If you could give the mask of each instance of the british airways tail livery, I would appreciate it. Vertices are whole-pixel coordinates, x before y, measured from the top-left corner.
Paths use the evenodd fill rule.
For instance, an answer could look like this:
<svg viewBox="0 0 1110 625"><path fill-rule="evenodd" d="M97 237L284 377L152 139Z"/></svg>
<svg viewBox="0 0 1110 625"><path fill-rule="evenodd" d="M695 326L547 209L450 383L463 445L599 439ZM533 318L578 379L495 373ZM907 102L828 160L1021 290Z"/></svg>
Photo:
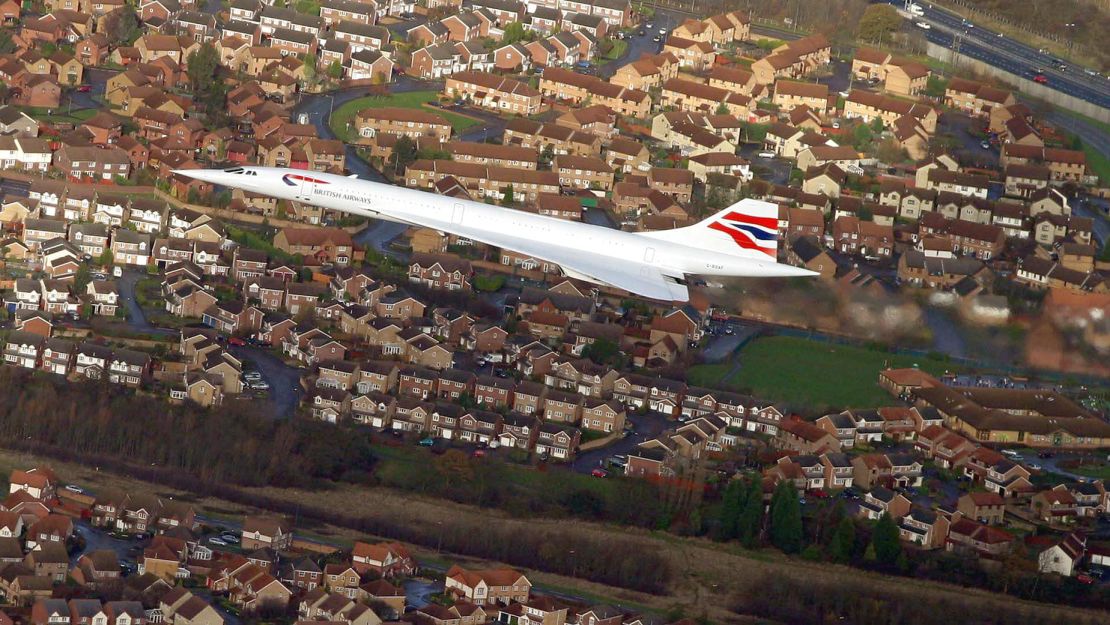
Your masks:
<svg viewBox="0 0 1110 625"><path fill-rule="evenodd" d="M682 302L689 300L686 276L788 277L817 275L812 271L776 262L778 208L772 203L746 199L694 225L670 230L633 233L389 185L336 175L294 169L244 166L220 170L178 170L173 173L218 185L304 203L349 214L425 227L558 264L567 276L621 289L651 299Z"/></svg>

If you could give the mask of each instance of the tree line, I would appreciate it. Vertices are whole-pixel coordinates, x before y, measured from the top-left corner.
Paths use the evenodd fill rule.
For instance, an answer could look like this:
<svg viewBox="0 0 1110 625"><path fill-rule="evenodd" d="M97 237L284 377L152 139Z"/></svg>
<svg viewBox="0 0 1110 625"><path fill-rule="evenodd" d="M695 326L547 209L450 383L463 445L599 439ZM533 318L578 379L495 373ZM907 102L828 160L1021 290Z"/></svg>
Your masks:
<svg viewBox="0 0 1110 625"><path fill-rule="evenodd" d="M391 539L536 570L573 576L613 586L654 593L666 593L672 575L670 563L661 555L641 552L633 542L588 536L570 527L539 528L521 519L479 523L463 518L397 518L375 508L372 496L359 509L324 508L260 494L241 488L262 486L326 488L335 481L382 484L533 517L578 515L588 519L597 512L616 522L646 526L655 522L652 501L657 501L651 486L611 489L622 496L609 498L574 486L562 472L546 474L557 478L539 482L552 489L514 489L499 478L500 463L476 462L457 452L438 462L389 463L396 466L429 466L429 473L394 473L417 480L411 485L380 478L373 472L380 464L371 449L370 432L301 419L277 422L254 407L255 402L230 402L219 410L206 411L190 405L170 406L160 397L138 395L99 382L69 383L22 369L0 366L0 440L7 446L106 470L189 492Z"/></svg>
<svg viewBox="0 0 1110 625"><path fill-rule="evenodd" d="M1110 608L1110 589L1085 586L1074 579L1038 574L1034 556L1018 540L1011 553L988 570L975 556L940 550L928 551L906 545L901 539L897 521L886 513L874 521L864 521L847 515L843 501L813 502L811 514L803 516L797 491L791 481L783 480L777 485L768 504L764 499L762 476L754 474L733 480L722 490L720 499L702 531L715 540L738 542L748 549L771 547L809 561L842 564L882 573L981 588L1030 600L1102 609ZM755 614L772 618L775 614L756 610Z"/></svg>
<svg viewBox="0 0 1110 625"><path fill-rule="evenodd" d="M169 406L164 397L130 393L101 381L70 383L40 373L12 367L0 367L0 436L7 440L28 441L72 450L78 453L113 457L133 463L181 469L203 481L232 483L248 486L309 486L321 480L365 480L375 466L368 435L335 436L334 429L322 423L305 420L275 420L256 402L227 401L219 410L207 411L191 405Z"/></svg>
<svg viewBox="0 0 1110 625"><path fill-rule="evenodd" d="M1103 615L1085 614L1072 610L1062 615L1061 608L1045 605L1030 604L998 598L961 594L907 584L896 587L874 585L870 580L847 575L808 575L781 576L745 581L732 598L730 609L737 614L762 618L795 625L821 625L837 623L851 623L855 625L934 625L938 623L958 623L968 625L1055 625L1063 622L1072 625L1090 625L1107 622Z"/></svg>

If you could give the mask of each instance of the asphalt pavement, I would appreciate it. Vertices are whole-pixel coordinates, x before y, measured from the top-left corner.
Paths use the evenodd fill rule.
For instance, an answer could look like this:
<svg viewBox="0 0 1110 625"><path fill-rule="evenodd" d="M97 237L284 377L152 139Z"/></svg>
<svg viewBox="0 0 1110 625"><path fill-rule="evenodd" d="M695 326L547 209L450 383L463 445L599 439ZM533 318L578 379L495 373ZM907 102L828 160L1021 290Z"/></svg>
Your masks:
<svg viewBox="0 0 1110 625"><path fill-rule="evenodd" d="M645 415L630 415L626 418L633 424L635 433L619 439L610 444L598 449L578 453L571 465L571 469L578 473L589 473L593 470L603 466L605 459L618 454L626 455L641 443L656 437L665 430L679 424L657 413L650 413Z"/></svg>
<svg viewBox="0 0 1110 625"><path fill-rule="evenodd" d="M110 550L115 552L119 561L125 561L135 564L136 554L127 552L140 543L136 540L123 540L112 537L108 532L91 526L87 521L80 520L75 523L74 532L84 540L86 548L71 555L71 565L75 565L78 559L86 553L102 550Z"/></svg>
<svg viewBox="0 0 1110 625"><path fill-rule="evenodd" d="M774 184L783 185L788 184L793 165L790 160L776 157L766 158L757 155L764 150L762 144L754 143L747 143L741 145L738 151L740 156L750 161L753 172L758 179Z"/></svg>
<svg viewBox="0 0 1110 625"><path fill-rule="evenodd" d="M639 29L633 31L633 35L627 40L628 46L624 54L616 59L608 61L600 65L598 75L603 78L610 78L619 67L630 61L638 60L643 54L656 54L662 50L664 35L660 35L660 28L668 33L682 22L686 16L670 11L658 8L654 17L650 22L652 25L650 29L645 22ZM656 36L660 37L661 41L653 41ZM644 35L638 35L639 30L643 30Z"/></svg>
<svg viewBox="0 0 1110 625"><path fill-rule="evenodd" d="M252 367L260 372L270 387L267 400L273 405L276 417L283 418L291 417L295 409L300 402L303 392L300 381L305 369L288 365L281 359L268 350L260 347L227 345L228 349L235 357L245 361L246 369Z"/></svg>
<svg viewBox="0 0 1110 625"><path fill-rule="evenodd" d="M147 332L156 332L164 330L150 324L136 298L135 291L137 282L148 274L132 269L125 269L121 278L116 279L121 301L127 310L127 321L132 328Z"/></svg>
<svg viewBox="0 0 1110 625"><path fill-rule="evenodd" d="M1039 50L977 24L972 25L958 15L921 1L926 13L922 16L912 18L911 22L927 22L933 28L920 30L930 42L951 48L958 42L960 53L1023 77L1029 78L1033 70L1042 70L1048 80L1047 86L1059 91L1104 107L1110 106L1110 81L1105 76L1084 74L1083 68L1073 67L1059 69L1054 61L1054 57ZM899 0L890 0L890 4L900 7L904 3Z"/></svg>

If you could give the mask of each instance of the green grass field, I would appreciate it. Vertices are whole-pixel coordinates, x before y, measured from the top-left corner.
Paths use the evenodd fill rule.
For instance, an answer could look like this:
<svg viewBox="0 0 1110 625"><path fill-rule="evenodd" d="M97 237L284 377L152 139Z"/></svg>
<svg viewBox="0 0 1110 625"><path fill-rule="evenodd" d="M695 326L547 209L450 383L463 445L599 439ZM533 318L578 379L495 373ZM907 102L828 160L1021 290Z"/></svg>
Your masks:
<svg viewBox="0 0 1110 625"><path fill-rule="evenodd" d="M1074 473L1102 480L1110 479L1110 465L1103 463L1085 464L1070 470Z"/></svg>
<svg viewBox="0 0 1110 625"><path fill-rule="evenodd" d="M629 46L629 42L621 39L613 39L611 48L604 54L604 59L613 60L620 58L627 50Z"/></svg>
<svg viewBox="0 0 1110 625"><path fill-rule="evenodd" d="M737 390L748 390L758 397L816 409L847 407L876 407L891 401L891 396L877 385L878 374L883 368L916 366L938 375L953 367L940 360L888 353L877 349L829 344L802 338L776 336L756 339L743 348L737 356L741 366L734 374L732 363L694 366L687 373L691 384Z"/></svg>
<svg viewBox="0 0 1110 625"><path fill-rule="evenodd" d="M348 142L353 138L354 132L348 129L347 125L358 111L370 108L395 107L410 108L420 108L441 116L452 125L456 134L480 123L477 119L454 113L426 106L428 102L436 101L440 92L429 90L394 94L387 96L370 96L357 99L343 104L334 110L329 120L329 125L338 138Z"/></svg>
<svg viewBox="0 0 1110 625"><path fill-rule="evenodd" d="M1102 185L1110 184L1110 158L1100 152L1084 140L1082 147L1087 159L1087 163L1090 170L1098 176ZM1071 111L1061 109L1061 113L1084 121L1099 128L1104 132L1110 133L1110 123L1105 122Z"/></svg>
<svg viewBox="0 0 1110 625"><path fill-rule="evenodd" d="M96 109L77 109L67 113L64 106L54 110L51 115L51 110L43 107L18 107L25 113L38 121L47 123L56 122L65 122L78 124L94 116L99 111Z"/></svg>

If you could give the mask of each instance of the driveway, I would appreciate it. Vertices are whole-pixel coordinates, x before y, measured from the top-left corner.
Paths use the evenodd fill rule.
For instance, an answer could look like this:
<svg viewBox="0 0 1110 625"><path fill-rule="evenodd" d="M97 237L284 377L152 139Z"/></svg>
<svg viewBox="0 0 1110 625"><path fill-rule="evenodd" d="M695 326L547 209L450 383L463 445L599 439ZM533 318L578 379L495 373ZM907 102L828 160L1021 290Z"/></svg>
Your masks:
<svg viewBox="0 0 1110 625"><path fill-rule="evenodd" d="M401 586L404 591L406 599L406 608L409 607L416 609L426 606L430 603L430 596L442 592L443 588L442 584L426 578L410 578L402 582Z"/></svg>
<svg viewBox="0 0 1110 625"><path fill-rule="evenodd" d="M85 550L71 554L71 565L75 564L78 559L86 553L101 550L110 550L115 552L119 561L128 561L135 564L135 554L129 554L128 549L141 543L137 540L121 540L113 537L105 531L91 526L87 521L82 520L75 523L74 532L85 541Z"/></svg>
<svg viewBox="0 0 1110 625"><path fill-rule="evenodd" d="M262 374L263 378L270 386L268 401L272 404L275 410L274 415L280 418L287 418L292 416L304 393L299 381L305 369L288 365L282 360L269 351L260 347L227 345L229 351L236 357L249 363Z"/></svg>
<svg viewBox="0 0 1110 625"><path fill-rule="evenodd" d="M951 112L945 112L940 117L938 124L938 134L947 134L953 137L956 142L956 155L962 164L985 169L999 169L999 147L994 145L984 150L981 144L984 138L984 134L981 126L982 122L973 119L966 114Z"/></svg>
<svg viewBox="0 0 1110 625"><path fill-rule="evenodd" d="M127 310L127 322L134 329L150 333L167 334L177 334L175 330L157 327L150 324L145 315L135 296L136 283L148 275L144 272L132 269L124 269L122 277L115 279L119 289L121 301Z"/></svg>
<svg viewBox="0 0 1110 625"><path fill-rule="evenodd" d="M759 179L773 184L784 185L788 184L792 166L790 161L780 158L764 158L757 155L764 150L762 144L756 143L745 143L740 146L739 154L751 162L753 171Z"/></svg>
<svg viewBox="0 0 1110 625"><path fill-rule="evenodd" d="M84 70L83 83L92 87L88 92L80 92L76 90L69 90L64 101L71 109L97 109L103 106L101 101L105 94L107 80L118 73L117 71L97 68L88 68Z"/></svg>
<svg viewBox="0 0 1110 625"><path fill-rule="evenodd" d="M599 76L603 78L609 78L616 72L617 68L625 64L630 60L635 60L646 54L656 54L662 49L663 41L657 42L653 41L653 37L658 36L660 29L665 29L668 33L683 21L684 16L662 9L657 9L652 21L653 27L649 29L645 21L639 29L634 29L633 34L627 41L629 45L624 54L614 60L607 61L599 66ZM637 34L641 28L646 33L642 36Z"/></svg>
<svg viewBox="0 0 1110 625"><path fill-rule="evenodd" d="M827 85L831 94L838 94L841 92L847 91L854 86L851 76L851 63L837 59L832 62L831 67L832 71L828 75L822 76L817 79L818 83Z"/></svg>
<svg viewBox="0 0 1110 625"><path fill-rule="evenodd" d="M628 420L633 424L635 433L624 438L618 439L613 443L604 447L578 454L571 466L572 470L579 473L588 473L602 465L605 459L616 454L622 454L626 455L641 443L656 437L665 430L677 423L659 414L652 413L645 415L629 415Z"/></svg>

